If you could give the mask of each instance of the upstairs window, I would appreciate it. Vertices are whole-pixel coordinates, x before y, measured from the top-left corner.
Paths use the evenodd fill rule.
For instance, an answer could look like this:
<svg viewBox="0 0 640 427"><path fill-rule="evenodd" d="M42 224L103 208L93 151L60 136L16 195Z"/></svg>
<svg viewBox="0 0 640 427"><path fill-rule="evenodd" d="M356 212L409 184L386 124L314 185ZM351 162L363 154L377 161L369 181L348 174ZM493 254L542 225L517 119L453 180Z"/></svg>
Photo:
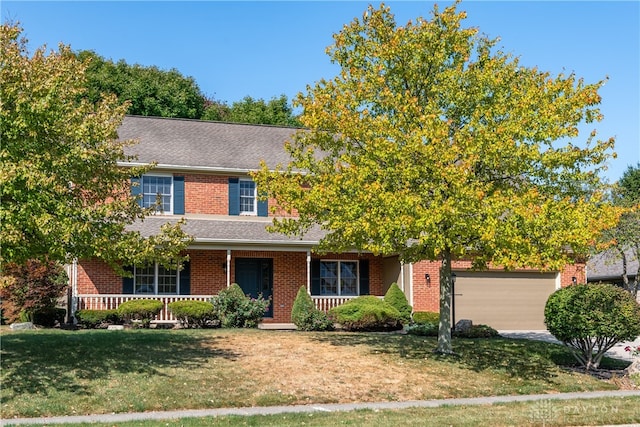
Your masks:
<svg viewBox="0 0 640 427"><path fill-rule="evenodd" d="M256 199L256 187L255 182L248 180L241 179L239 182L239 191L240 215L257 215L256 206L257 206Z"/></svg>
<svg viewBox="0 0 640 427"><path fill-rule="evenodd" d="M132 186L132 194L137 197L141 206L145 208L155 208L157 213L170 214L176 214L180 215L184 214L185 196L184 176L179 176L152 174L132 178L132 183L137 184Z"/></svg>
<svg viewBox="0 0 640 427"><path fill-rule="evenodd" d="M155 206L157 211L163 213L172 213L172 177L168 176L149 176L142 176L142 206L146 208L153 207Z"/></svg>

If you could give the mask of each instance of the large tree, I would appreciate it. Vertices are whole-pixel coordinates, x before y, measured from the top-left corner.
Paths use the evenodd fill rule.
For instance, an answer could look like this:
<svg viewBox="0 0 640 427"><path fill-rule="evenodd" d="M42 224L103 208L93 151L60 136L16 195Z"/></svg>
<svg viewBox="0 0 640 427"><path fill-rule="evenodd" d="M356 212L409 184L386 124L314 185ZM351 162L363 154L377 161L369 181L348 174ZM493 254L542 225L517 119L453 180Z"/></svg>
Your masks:
<svg viewBox="0 0 640 427"><path fill-rule="evenodd" d="M255 99L249 96L244 97L241 101L234 102L230 107L225 103L218 102L214 100L210 100L202 118L206 120L215 120L240 123L259 124L283 126L299 126L300 124L291 106L290 107L286 94L279 97L275 97L268 101L261 99Z"/></svg>
<svg viewBox="0 0 640 427"><path fill-rule="evenodd" d="M272 230L299 235L315 224L327 231L317 250L337 252L355 248L379 254L398 254L403 261L440 260L440 319L437 352L451 353L451 259L471 258L477 268L495 264L511 269L525 266L558 270L588 250L598 231L615 223L617 211L602 201L598 172L610 156L614 140L596 141L595 131L584 141L577 142L579 123L600 121L598 88L604 83L586 84L572 74L557 76L521 65L518 59L497 49L495 40L488 39L473 28L462 28L465 12L457 12L457 4L442 10L435 6L430 20L420 18L399 27L388 7L368 8L361 19L355 19L337 34L327 52L341 70L332 80L321 80L295 100L303 109L300 120L305 127L286 146L293 160L272 170L265 165L255 176L259 186L285 210L298 216L275 221Z"/></svg>
<svg viewBox="0 0 640 427"><path fill-rule="evenodd" d="M147 214L130 194L129 176L142 173L149 168L120 168L119 163L134 160L124 154L124 148L135 141L118 141L116 132L129 105L119 103L115 96L107 96L95 102L88 99L85 71L87 64L79 61L67 46L60 45L59 50L47 52L43 46L30 55L18 25L6 24L0 28L0 133L2 141L0 148L0 178L2 182L0 212L0 239L1 243L0 266L10 263L22 264L31 259L68 261L72 258L98 257L119 268L120 261L139 263L155 260L167 265L174 264L189 240L180 227L167 225L159 235L144 240L137 232L127 231L127 226Z"/></svg>
<svg viewBox="0 0 640 427"><path fill-rule="evenodd" d="M607 254L611 254L612 258L608 262L619 262L621 266L621 276L624 288L636 298L640 284L640 270L635 272L634 280L629 280L629 265L631 261L636 260L640 262L640 162L635 167L630 164L614 187L613 196L614 203L623 208L624 212L615 227L604 232L601 241L608 247Z"/></svg>
<svg viewBox="0 0 640 427"><path fill-rule="evenodd" d="M137 64L131 65L122 60L115 62L106 59L91 51L81 51L77 53L79 59L87 64L86 74L87 95L92 102L96 102L105 94L115 94L121 103L128 102L127 114L135 115L200 119L205 111L205 98L193 77L185 77L177 69L162 70L155 66L144 66Z"/></svg>

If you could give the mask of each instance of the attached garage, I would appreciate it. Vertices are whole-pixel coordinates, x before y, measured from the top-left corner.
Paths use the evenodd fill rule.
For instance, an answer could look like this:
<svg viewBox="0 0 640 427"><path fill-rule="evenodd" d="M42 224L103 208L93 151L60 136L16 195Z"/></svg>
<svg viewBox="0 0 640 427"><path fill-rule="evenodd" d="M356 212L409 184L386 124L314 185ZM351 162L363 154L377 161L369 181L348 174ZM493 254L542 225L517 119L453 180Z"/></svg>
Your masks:
<svg viewBox="0 0 640 427"><path fill-rule="evenodd" d="M549 295L555 291L560 282L557 273L516 272L480 272L456 271L455 292L454 301L455 321L462 319L470 319L475 324L486 324L498 330L544 330L544 308Z"/></svg>

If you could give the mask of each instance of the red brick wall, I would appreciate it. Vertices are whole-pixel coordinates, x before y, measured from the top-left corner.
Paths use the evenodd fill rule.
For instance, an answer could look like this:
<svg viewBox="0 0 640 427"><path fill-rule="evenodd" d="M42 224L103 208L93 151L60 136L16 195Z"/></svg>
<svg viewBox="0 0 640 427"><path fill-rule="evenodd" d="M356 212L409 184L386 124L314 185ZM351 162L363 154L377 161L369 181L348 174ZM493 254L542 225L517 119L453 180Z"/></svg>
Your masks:
<svg viewBox="0 0 640 427"><path fill-rule="evenodd" d="M122 278L118 275L105 263L95 259L90 260L83 260L78 263L78 294L118 294L122 293Z"/></svg>
<svg viewBox="0 0 640 427"><path fill-rule="evenodd" d="M193 250L188 252L190 259L190 290L192 295L215 295L221 290L226 287L226 274L223 267L226 265L226 250Z"/></svg>
<svg viewBox="0 0 640 427"><path fill-rule="evenodd" d="M439 312L439 270L441 263L438 261L421 261L413 265L413 307L414 311L428 311ZM578 283L585 283L586 280L584 263L578 263L571 265L567 265L560 275L562 288L568 286L572 283L572 278L576 277ZM471 261L458 260L452 262L452 270L463 270L471 268ZM430 274L430 286L426 283L425 274ZM524 269L518 271L536 271L538 270ZM499 270L497 267L492 270Z"/></svg>
<svg viewBox="0 0 640 427"><path fill-rule="evenodd" d="M229 204L228 201L228 177L224 176L200 174L194 174L192 175L185 175L185 212L192 214L205 214L228 215Z"/></svg>

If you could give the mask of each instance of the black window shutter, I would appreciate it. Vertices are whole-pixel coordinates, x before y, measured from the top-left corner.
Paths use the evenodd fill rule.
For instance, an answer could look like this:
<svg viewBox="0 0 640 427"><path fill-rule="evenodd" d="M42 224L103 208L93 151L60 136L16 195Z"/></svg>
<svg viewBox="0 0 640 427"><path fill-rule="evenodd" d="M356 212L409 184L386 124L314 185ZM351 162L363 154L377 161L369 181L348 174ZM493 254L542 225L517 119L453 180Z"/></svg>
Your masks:
<svg viewBox="0 0 640 427"><path fill-rule="evenodd" d="M132 177L131 180L131 193L133 197L137 197L141 195L142 193L142 181L141 177ZM140 206L142 206L142 199L139 197L137 201Z"/></svg>
<svg viewBox="0 0 640 427"><path fill-rule="evenodd" d="M122 293L125 294L133 294L134 292L134 280L133 276L131 277L123 277L122 280ZM125 267L124 270L131 274L133 274L133 267Z"/></svg>
<svg viewBox="0 0 640 427"><path fill-rule="evenodd" d="M320 259L312 259L311 264L311 295L320 295Z"/></svg>
<svg viewBox="0 0 640 427"><path fill-rule="evenodd" d="M369 260L360 260L359 264L360 274L360 295L370 295L369 282Z"/></svg>
<svg viewBox="0 0 640 427"><path fill-rule="evenodd" d="M240 205L239 182L239 178L235 177L229 177L229 215L239 215L240 211Z"/></svg>
<svg viewBox="0 0 640 427"><path fill-rule="evenodd" d="M190 261L185 261L182 269L179 273L180 281L180 295L190 295Z"/></svg>
<svg viewBox="0 0 640 427"><path fill-rule="evenodd" d="M184 176L173 176L173 192L174 190L173 199L174 204L173 209L173 213L177 215L181 215L185 214L185 185Z"/></svg>

